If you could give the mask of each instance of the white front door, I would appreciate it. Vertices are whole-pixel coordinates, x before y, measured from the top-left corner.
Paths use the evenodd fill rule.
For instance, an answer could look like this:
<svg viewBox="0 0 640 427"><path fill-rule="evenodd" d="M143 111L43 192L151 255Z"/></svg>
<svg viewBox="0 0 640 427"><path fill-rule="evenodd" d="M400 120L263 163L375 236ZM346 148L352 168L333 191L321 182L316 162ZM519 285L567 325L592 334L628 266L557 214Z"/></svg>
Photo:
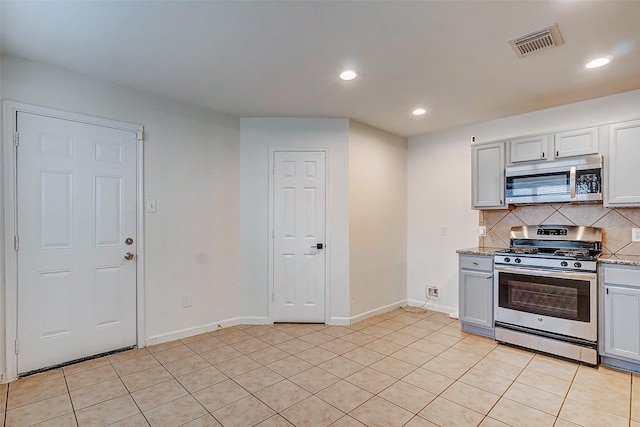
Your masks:
<svg viewBox="0 0 640 427"><path fill-rule="evenodd" d="M137 138L134 132L87 124L18 111L16 120L19 137L17 152L17 227L19 239L18 259L17 363L20 374L136 344L136 212Z"/></svg>
<svg viewBox="0 0 640 427"><path fill-rule="evenodd" d="M276 151L274 155L273 245L273 276L274 297L273 322L308 322L323 323L325 319L325 281L326 187L326 153L322 151Z"/></svg>

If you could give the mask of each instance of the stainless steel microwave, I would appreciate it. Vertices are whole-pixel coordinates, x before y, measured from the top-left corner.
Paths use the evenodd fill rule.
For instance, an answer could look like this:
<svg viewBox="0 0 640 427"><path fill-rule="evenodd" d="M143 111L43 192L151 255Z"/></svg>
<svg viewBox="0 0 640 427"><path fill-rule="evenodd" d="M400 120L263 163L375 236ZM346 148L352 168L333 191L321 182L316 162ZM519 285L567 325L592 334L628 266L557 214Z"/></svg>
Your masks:
<svg viewBox="0 0 640 427"><path fill-rule="evenodd" d="M515 204L574 202L593 202L602 201L602 178L603 160L602 155L590 155L568 159L517 165L506 167L506 182L505 188L507 204Z"/></svg>

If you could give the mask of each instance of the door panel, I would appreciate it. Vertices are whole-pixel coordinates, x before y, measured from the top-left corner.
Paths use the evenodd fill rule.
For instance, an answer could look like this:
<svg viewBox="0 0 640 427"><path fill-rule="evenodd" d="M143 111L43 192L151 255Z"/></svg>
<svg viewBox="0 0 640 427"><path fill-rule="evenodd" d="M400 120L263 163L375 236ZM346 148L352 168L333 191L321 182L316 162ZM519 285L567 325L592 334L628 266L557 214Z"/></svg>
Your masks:
<svg viewBox="0 0 640 427"><path fill-rule="evenodd" d="M326 157L324 152L293 152L276 152L274 160L274 264L273 268L274 296L273 320L277 322L324 322L325 310L325 250L316 248L318 243L325 244L326 212L325 165Z"/></svg>
<svg viewBox="0 0 640 427"><path fill-rule="evenodd" d="M135 253L136 244L125 246L124 241L127 237L136 238L137 138L133 132L19 112L16 117L20 141L17 151L17 219L20 244L18 252L18 283L17 336L19 344L18 373L24 373L136 344L136 261L123 259L125 252Z"/></svg>

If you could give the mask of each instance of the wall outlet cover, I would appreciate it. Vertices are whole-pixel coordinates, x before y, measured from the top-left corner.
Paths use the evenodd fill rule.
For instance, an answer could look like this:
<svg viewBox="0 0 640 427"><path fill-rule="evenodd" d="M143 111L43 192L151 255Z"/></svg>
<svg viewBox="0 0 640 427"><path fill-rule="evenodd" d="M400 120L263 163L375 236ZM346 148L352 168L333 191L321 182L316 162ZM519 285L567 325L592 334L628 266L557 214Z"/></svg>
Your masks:
<svg viewBox="0 0 640 427"><path fill-rule="evenodd" d="M640 228L632 228L632 242L640 242Z"/></svg>
<svg viewBox="0 0 640 427"><path fill-rule="evenodd" d="M478 236L482 237L486 236L486 226L479 226L478 229Z"/></svg>

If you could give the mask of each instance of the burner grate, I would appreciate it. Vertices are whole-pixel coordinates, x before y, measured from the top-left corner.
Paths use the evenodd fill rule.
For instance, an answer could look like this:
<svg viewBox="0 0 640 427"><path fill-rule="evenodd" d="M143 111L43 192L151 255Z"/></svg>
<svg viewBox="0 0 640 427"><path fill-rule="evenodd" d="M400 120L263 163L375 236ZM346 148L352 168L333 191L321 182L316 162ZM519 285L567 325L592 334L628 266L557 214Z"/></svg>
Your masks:
<svg viewBox="0 0 640 427"><path fill-rule="evenodd" d="M585 257L589 256L589 250L587 249L561 249L556 251L555 250L554 255L558 256L579 257Z"/></svg>

